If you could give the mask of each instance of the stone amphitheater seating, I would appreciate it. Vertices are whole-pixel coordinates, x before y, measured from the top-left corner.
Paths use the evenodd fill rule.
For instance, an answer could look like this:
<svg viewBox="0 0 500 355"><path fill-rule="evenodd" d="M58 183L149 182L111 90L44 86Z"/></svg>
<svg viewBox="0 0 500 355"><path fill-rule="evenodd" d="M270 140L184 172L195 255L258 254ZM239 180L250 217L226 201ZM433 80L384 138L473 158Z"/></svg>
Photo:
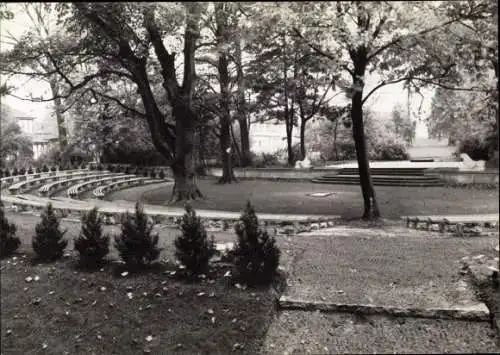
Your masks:
<svg viewBox="0 0 500 355"><path fill-rule="evenodd" d="M136 177L136 175L114 174L113 176L97 179L94 178L80 183L69 188L67 192L68 197L73 198L78 198L81 193L90 189L91 188L111 182L115 182L124 180L129 179L132 177ZM104 177L104 175L101 175L97 177Z"/></svg>
<svg viewBox="0 0 500 355"><path fill-rule="evenodd" d="M23 180L15 183L8 188L10 194L16 194L23 193L38 186L46 183L60 180L63 178L69 177L84 176L90 174L90 172L86 170L76 170L72 171L62 172L32 179Z"/></svg>
<svg viewBox="0 0 500 355"><path fill-rule="evenodd" d="M74 176L67 179L62 180L60 179L51 183L44 185L38 189L39 196L49 196L59 190L66 187L79 183L84 182L98 178L113 176L120 176L124 174L112 173L107 172L96 174L96 171L89 171L88 173L80 176Z"/></svg>
<svg viewBox="0 0 500 355"><path fill-rule="evenodd" d="M18 182L41 178L44 177L60 175L69 174L79 172L88 171L85 169L76 169L74 170L54 171L38 173L12 176L6 177L1 178L1 184L3 188L7 187L13 184Z"/></svg>
<svg viewBox="0 0 500 355"><path fill-rule="evenodd" d="M159 179L149 179L142 177L139 177L131 179L116 182L99 187L94 190L93 193L94 196L101 199L107 194L113 191L120 190L118 189L133 187L141 185L159 183L168 181L170 180L164 179L165 180Z"/></svg>

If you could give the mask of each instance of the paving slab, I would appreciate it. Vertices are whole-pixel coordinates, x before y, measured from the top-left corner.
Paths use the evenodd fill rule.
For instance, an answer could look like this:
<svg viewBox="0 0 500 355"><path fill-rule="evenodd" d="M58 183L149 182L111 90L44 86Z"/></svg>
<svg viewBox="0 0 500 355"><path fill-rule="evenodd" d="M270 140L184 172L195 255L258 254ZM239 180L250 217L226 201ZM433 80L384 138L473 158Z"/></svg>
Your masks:
<svg viewBox="0 0 500 355"><path fill-rule="evenodd" d="M296 257L289 271L288 287L283 296L286 300L308 301L317 303L358 305L418 309L485 310L484 305L478 301L469 285L459 274L461 258L491 247L492 243L496 243L496 237L490 236L478 237L473 239L457 238L432 232L411 230L397 226L362 228L340 226L300 235L288 241L287 247Z"/></svg>

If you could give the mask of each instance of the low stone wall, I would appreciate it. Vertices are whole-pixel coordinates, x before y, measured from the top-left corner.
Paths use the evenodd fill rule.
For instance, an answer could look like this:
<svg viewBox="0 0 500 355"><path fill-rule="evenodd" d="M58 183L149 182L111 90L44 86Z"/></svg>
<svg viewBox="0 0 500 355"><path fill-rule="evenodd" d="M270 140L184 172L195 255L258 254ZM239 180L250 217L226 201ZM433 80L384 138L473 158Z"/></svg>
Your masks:
<svg viewBox="0 0 500 355"><path fill-rule="evenodd" d="M314 169L316 168L308 169L280 168L235 168L234 171L236 178L245 179L275 179L305 181L309 181L313 179L318 178L326 174L336 174L336 169ZM222 177L222 168L207 168L207 176Z"/></svg>
<svg viewBox="0 0 500 355"><path fill-rule="evenodd" d="M426 171L426 175L429 174L436 175L446 183L452 185L476 185L499 186L499 172L478 172L458 171L454 170L434 169L430 169Z"/></svg>

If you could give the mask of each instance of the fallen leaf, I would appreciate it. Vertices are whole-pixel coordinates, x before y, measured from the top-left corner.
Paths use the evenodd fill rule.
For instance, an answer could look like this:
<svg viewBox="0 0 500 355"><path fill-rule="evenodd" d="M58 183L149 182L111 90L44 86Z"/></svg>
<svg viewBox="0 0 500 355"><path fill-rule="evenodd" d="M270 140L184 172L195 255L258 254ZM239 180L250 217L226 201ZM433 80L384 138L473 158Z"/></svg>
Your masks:
<svg viewBox="0 0 500 355"><path fill-rule="evenodd" d="M143 292L143 296L146 297L147 297L148 293L147 292Z"/></svg>
<svg viewBox="0 0 500 355"><path fill-rule="evenodd" d="M25 292L29 289L26 287L22 290Z"/></svg>
<svg viewBox="0 0 500 355"><path fill-rule="evenodd" d="M33 301L34 306L35 305L39 305L41 301L41 298L37 297L39 298L35 298Z"/></svg>
<svg viewBox="0 0 500 355"><path fill-rule="evenodd" d="M51 291L50 290L49 295L53 295L55 292L56 291Z"/></svg>
<svg viewBox="0 0 500 355"><path fill-rule="evenodd" d="M104 270L104 268L102 268L101 267L100 272L103 272Z"/></svg>
<svg viewBox="0 0 500 355"><path fill-rule="evenodd" d="M207 312L209 314L214 314L214 313L213 309L208 309Z"/></svg>
<svg viewBox="0 0 500 355"><path fill-rule="evenodd" d="M11 335L12 334L12 330L10 329L9 328L6 332L6 335Z"/></svg>
<svg viewBox="0 0 500 355"><path fill-rule="evenodd" d="M102 338L103 337L99 334L96 336L98 340L101 340Z"/></svg>
<svg viewBox="0 0 500 355"><path fill-rule="evenodd" d="M43 350L44 349L48 348L48 344L47 343L43 343L42 346Z"/></svg>
<svg viewBox="0 0 500 355"><path fill-rule="evenodd" d="M216 318L217 317L212 317L211 319L211 323L214 324L215 324Z"/></svg>
<svg viewBox="0 0 500 355"><path fill-rule="evenodd" d="M30 282L34 279L30 276L29 276L25 278L26 283L27 282Z"/></svg>
<svg viewBox="0 0 500 355"><path fill-rule="evenodd" d="M94 300L92 304L90 305L95 306L97 304L97 300Z"/></svg>
<svg viewBox="0 0 500 355"><path fill-rule="evenodd" d="M211 297L215 297L215 292L212 292L207 296Z"/></svg>
<svg viewBox="0 0 500 355"><path fill-rule="evenodd" d="M205 274L202 274L198 275L198 278L203 279L207 278L206 277L206 275Z"/></svg>
<svg viewBox="0 0 500 355"><path fill-rule="evenodd" d="M153 339L154 338L150 335L149 335L144 339L148 342L151 342Z"/></svg>
<svg viewBox="0 0 500 355"><path fill-rule="evenodd" d="M128 298L131 299L133 298L133 293L132 292L128 292L127 295Z"/></svg>
<svg viewBox="0 0 500 355"><path fill-rule="evenodd" d="M229 269L224 275L224 277L230 277L231 276L231 272Z"/></svg>
<svg viewBox="0 0 500 355"><path fill-rule="evenodd" d="M106 291L106 287L102 286L98 289L103 292Z"/></svg>
<svg viewBox="0 0 500 355"><path fill-rule="evenodd" d="M245 348L244 347L244 345L239 343L235 343L233 346L233 350L237 350Z"/></svg>
<svg viewBox="0 0 500 355"><path fill-rule="evenodd" d="M34 281L39 281L40 279L40 277L39 276L35 276L34 279Z"/></svg>
<svg viewBox="0 0 500 355"><path fill-rule="evenodd" d="M172 276L176 274L176 271L171 271L169 274Z"/></svg>
<svg viewBox="0 0 500 355"><path fill-rule="evenodd" d="M205 292L200 292L196 295L199 297L206 295L205 294Z"/></svg>
<svg viewBox="0 0 500 355"><path fill-rule="evenodd" d="M186 269L186 266L184 265L179 265L178 268L182 270L182 269Z"/></svg>
<svg viewBox="0 0 500 355"><path fill-rule="evenodd" d="M125 271L121 273L121 276L124 277L128 275L128 273L129 272Z"/></svg>
<svg viewBox="0 0 500 355"><path fill-rule="evenodd" d="M237 318L235 318L232 320L232 324L236 323L237 322Z"/></svg>

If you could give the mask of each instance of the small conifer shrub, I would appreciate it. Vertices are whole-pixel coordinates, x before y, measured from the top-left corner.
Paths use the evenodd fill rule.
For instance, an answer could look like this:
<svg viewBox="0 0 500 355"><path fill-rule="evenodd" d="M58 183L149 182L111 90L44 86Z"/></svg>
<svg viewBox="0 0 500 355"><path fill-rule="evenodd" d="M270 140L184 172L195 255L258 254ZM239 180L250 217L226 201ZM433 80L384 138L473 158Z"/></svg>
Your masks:
<svg viewBox="0 0 500 355"><path fill-rule="evenodd" d="M156 175L155 171L153 168L150 172L150 177L153 179L155 179Z"/></svg>
<svg viewBox="0 0 500 355"><path fill-rule="evenodd" d="M41 220L35 227L36 234L32 241L33 248L37 255L39 260L44 261L54 261L61 258L68 242L63 237L66 231L61 231L59 224L60 222L56 215L51 203L49 203L46 207L41 216Z"/></svg>
<svg viewBox="0 0 500 355"><path fill-rule="evenodd" d="M37 174L41 173L42 171L40 167L37 167L35 170Z"/></svg>
<svg viewBox="0 0 500 355"><path fill-rule="evenodd" d="M81 220L82 224L79 237L75 241L75 248L79 254L79 260L80 266L91 269L95 268L101 265L104 257L109 253L109 236L103 234L103 217L99 215L97 207L96 207L83 215Z"/></svg>
<svg viewBox="0 0 500 355"><path fill-rule="evenodd" d="M52 166L50 169L51 172L56 172L57 171L57 167L56 166Z"/></svg>
<svg viewBox="0 0 500 355"><path fill-rule="evenodd" d="M7 169L6 171L5 169L4 176L7 177L11 176L11 174L9 170Z"/></svg>
<svg viewBox="0 0 500 355"><path fill-rule="evenodd" d="M47 165L44 164L42 170L42 172L49 172L49 167L48 169Z"/></svg>
<svg viewBox="0 0 500 355"><path fill-rule="evenodd" d="M27 172L29 174L33 174L34 172L33 168L30 166Z"/></svg>
<svg viewBox="0 0 500 355"><path fill-rule="evenodd" d="M216 253L215 242L212 236L209 240L206 231L199 217L197 217L193 208L188 203L185 208L185 212L180 225L182 234L177 237L174 242L176 248L175 257L193 274L198 274L207 271L209 260Z"/></svg>
<svg viewBox="0 0 500 355"><path fill-rule="evenodd" d="M279 263L280 251L276 244L275 238L270 236L267 231L259 227L258 220L250 201L248 201L245 210L235 228L236 233L238 238L234 252L234 258L236 267L240 277L248 284L266 284L273 280Z"/></svg>
<svg viewBox="0 0 500 355"><path fill-rule="evenodd" d="M21 243L20 239L15 235L17 229L15 224L9 222L4 213L3 203L0 200L0 257L4 257L10 255L17 250Z"/></svg>
<svg viewBox="0 0 500 355"><path fill-rule="evenodd" d="M165 175L164 170L160 170L159 177L160 179L164 179L165 177Z"/></svg>
<svg viewBox="0 0 500 355"><path fill-rule="evenodd" d="M148 170L146 169L144 169L143 174L144 177L148 177L149 175Z"/></svg>
<svg viewBox="0 0 500 355"><path fill-rule="evenodd" d="M13 177L14 176L19 175L19 171L18 170L16 166L12 172Z"/></svg>
<svg viewBox="0 0 500 355"><path fill-rule="evenodd" d="M19 170L19 174L21 175L25 175L26 173L26 169L27 168L23 167Z"/></svg>
<svg viewBox="0 0 500 355"><path fill-rule="evenodd" d="M138 203L135 204L135 214L126 213L122 221L121 234L115 237L115 246L118 251L121 258L127 265L131 269L136 269L141 268L150 264L158 258L161 250L158 246L158 233L152 234L153 224L148 222L148 217L144 212L142 206Z"/></svg>

